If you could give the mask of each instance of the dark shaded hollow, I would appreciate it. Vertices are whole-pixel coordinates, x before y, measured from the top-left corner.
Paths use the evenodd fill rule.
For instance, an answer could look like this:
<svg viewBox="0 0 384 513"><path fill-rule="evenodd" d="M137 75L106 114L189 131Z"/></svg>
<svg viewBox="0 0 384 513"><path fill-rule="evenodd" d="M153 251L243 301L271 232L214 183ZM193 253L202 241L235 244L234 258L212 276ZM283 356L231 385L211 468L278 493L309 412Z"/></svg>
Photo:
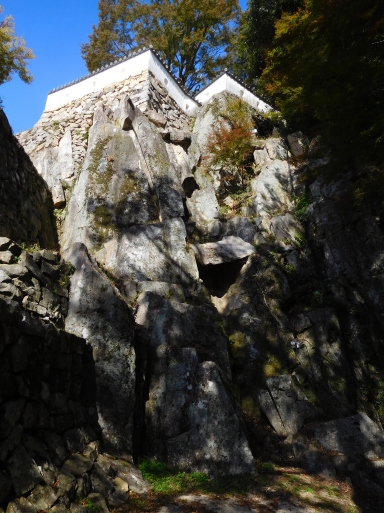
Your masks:
<svg viewBox="0 0 384 513"><path fill-rule="evenodd" d="M191 198L192 195L194 191L199 189L199 187L194 177L192 176L187 176L182 183L182 186L187 197L187 198Z"/></svg>
<svg viewBox="0 0 384 513"><path fill-rule="evenodd" d="M221 298L227 293L229 289L236 281L240 274L241 270L247 261L248 257L243 259L216 265L208 265L204 266L197 262L199 272L199 276L203 281L209 292L213 296Z"/></svg>

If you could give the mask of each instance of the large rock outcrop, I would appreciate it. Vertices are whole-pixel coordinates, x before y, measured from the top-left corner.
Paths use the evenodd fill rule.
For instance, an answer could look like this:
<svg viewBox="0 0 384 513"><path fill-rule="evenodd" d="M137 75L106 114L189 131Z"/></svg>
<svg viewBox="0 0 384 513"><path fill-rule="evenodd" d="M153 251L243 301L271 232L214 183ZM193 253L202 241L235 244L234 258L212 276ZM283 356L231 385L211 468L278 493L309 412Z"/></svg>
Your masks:
<svg viewBox="0 0 384 513"><path fill-rule="evenodd" d="M212 475L218 475L248 473L253 471L253 459L237 409L230 392L231 373L226 338L222 330L216 323L216 311L211 307L197 307L166 300L152 293L144 293L138 300L138 308L136 319L139 329L139 338L142 367L139 374L146 377L140 388L148 390L148 398L143 412L142 423L145 427L144 450L150 455L184 469L204 471Z"/></svg>
<svg viewBox="0 0 384 513"><path fill-rule="evenodd" d="M327 158L306 159L307 143L300 132L285 140L268 120L261 119L257 112L249 112L261 137L252 136L252 146L246 168L212 166L206 144L218 121L222 122L229 95L219 96L200 109L191 136L183 119L172 124L160 87L147 106L139 111L137 101L120 91L112 100L104 93L92 99L92 117L87 117L89 136L82 164L70 177L72 162L65 157L71 138L57 140L57 149L41 148L39 168L53 191L59 179L67 205L60 234L64 257L74 265L65 330L85 339L93 354L96 415L105 445L111 452L153 456L186 470L199 470L214 475L250 473L254 470L253 457L266 450L275 457L269 435L263 438L253 431L255 425L266 425L289 444L297 461L309 460L313 450L318 456L323 449L340 453L351 450L341 432L345 426L355 443L359 443L358 429L365 435L366 459L372 467L370 447L382 458L384 362L383 343L383 210L377 204L351 209L354 183L358 178L353 172L332 180L315 179L311 169L326 164ZM4 268L0 278L0 289L16 292L19 286ZM326 470L333 474L339 463L328 458ZM9 245L2 258L15 257Z"/></svg>
<svg viewBox="0 0 384 513"><path fill-rule="evenodd" d="M66 330L85 339L93 351L95 388L98 422L102 431L104 446L109 450L122 454L132 452L132 428L135 397L135 354L133 346L134 323L129 309L107 278L98 271L96 265L91 261L86 248L82 243L76 243L64 253L65 258L74 266L75 271L71 279L71 286L68 315L65 324Z"/></svg>
<svg viewBox="0 0 384 513"><path fill-rule="evenodd" d="M133 109L133 122L138 131L125 131L109 123L101 111L101 119L90 129L89 149L82 169L69 203L68 214L64 223L62 244L65 249L77 242L82 242L104 267L120 280L144 281L155 281L189 283L197 279L197 269L192 252L187 250L185 226L180 217L183 213L183 205L181 195L182 188L168 157L164 142L148 120Z"/></svg>

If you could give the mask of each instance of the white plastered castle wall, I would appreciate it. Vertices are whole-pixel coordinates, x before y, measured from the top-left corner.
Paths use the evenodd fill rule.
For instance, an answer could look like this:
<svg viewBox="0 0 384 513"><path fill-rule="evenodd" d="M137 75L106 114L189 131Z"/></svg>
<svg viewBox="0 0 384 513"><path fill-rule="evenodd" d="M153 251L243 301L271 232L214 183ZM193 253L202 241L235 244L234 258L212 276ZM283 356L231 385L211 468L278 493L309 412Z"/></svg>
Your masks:
<svg viewBox="0 0 384 513"><path fill-rule="evenodd" d="M122 62L112 66L87 78L69 86L50 93L48 96L45 108L45 112L55 110L69 103L86 95L100 91L106 87L115 83L120 82L132 76L137 75L147 70L151 72L160 81L171 97L185 113L191 116L196 115L199 104L187 95L180 87L172 76L157 58L151 50L147 50Z"/></svg>
<svg viewBox="0 0 384 513"><path fill-rule="evenodd" d="M214 95L224 92L229 92L241 98L257 111L261 113L266 113L273 109L272 108L230 76L225 73L202 91L195 98L199 103L204 104L208 102Z"/></svg>
<svg viewBox="0 0 384 513"><path fill-rule="evenodd" d="M44 112L53 111L65 105L86 95L98 92L111 85L125 80L130 77L137 75L145 71L151 72L167 91L169 95L177 104L183 112L190 116L195 116L200 105L206 103L215 95L226 91L240 97L261 114L270 111L271 107L226 73L213 82L193 99L183 90L172 75L156 56L152 50L149 49L107 68L73 84L49 93Z"/></svg>

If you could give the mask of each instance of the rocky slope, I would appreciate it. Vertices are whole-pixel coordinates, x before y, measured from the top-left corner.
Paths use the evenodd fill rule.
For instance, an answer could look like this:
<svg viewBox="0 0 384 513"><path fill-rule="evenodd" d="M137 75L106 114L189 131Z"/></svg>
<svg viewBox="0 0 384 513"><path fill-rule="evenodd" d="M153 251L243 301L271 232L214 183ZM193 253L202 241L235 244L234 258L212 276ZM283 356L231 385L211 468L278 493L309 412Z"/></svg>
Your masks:
<svg viewBox="0 0 384 513"><path fill-rule="evenodd" d="M7 143L1 170L11 185L22 175L34 192L23 202L24 190L14 186L15 201L4 208L7 216L18 202L24 206L16 224L2 223L0 236L0 296L4 298L4 312L30 320L24 334L39 339L38 360L26 359L28 345L13 326L3 345L5 372L18 386L1 396L1 408L12 413L4 432L1 431L2 447L8 448L2 461L0 503L6 505L10 498L27 494L42 483L52 486L40 469L49 464L56 480L65 466L71 483L63 499L47 491L51 504L41 508L33 502L40 489L21 501L11 502L10 511L67 507L83 494L102 493L110 506L121 504L130 485L116 480L121 469L101 469L106 489L91 477L104 456L90 451L104 451L130 462L146 455L188 471L202 471L212 476L252 474L259 456L294 460L310 471L351 478L354 485L383 496L384 432L383 431L383 213L373 204L358 208L352 203L356 173L346 171L335 178L323 173L330 155L316 141L308 142L299 132L286 138L256 112L252 112L260 137L254 138L254 154L244 177L238 168L211 166L206 141L220 120L230 98L227 94L215 98L199 110L196 120L181 119L184 131L175 130L175 120L165 117L159 102L149 105L145 113L118 89L119 98L100 95L87 99L86 124L92 123L82 157L73 165L69 133L62 130L55 146L57 155L31 141L33 159L39 169L49 170L49 159L54 159L55 180L46 179L54 196L58 182L66 190L62 211L56 211L58 235L52 222L52 205L46 186L14 138L2 112L5 127L0 135ZM68 431L90 429L72 469L66 452ZM21 490L14 469L22 451L34 478ZM64 449L60 462L54 460L48 440L57 435ZM53 248L59 238L61 256L45 251L24 251L27 244L38 242L42 248ZM55 337L71 340L71 349L55 350ZM46 364L45 350L70 357ZM87 392L71 388L80 374ZM36 385L27 385L23 376L33 374ZM71 168L70 185L61 170ZM32 408L44 410L44 415L28 413ZM20 138L28 149L28 132Z"/></svg>

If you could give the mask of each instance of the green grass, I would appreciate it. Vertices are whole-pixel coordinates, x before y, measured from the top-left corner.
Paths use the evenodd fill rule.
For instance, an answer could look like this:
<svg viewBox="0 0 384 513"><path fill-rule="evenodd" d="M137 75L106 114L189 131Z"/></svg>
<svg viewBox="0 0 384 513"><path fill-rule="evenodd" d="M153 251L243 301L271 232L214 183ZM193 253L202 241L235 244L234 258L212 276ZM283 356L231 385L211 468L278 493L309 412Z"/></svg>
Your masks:
<svg viewBox="0 0 384 513"><path fill-rule="evenodd" d="M144 478L150 482L152 486L152 492L156 494L167 495L200 489L209 482L209 477L202 473L197 472L188 474L177 469L173 468L162 462L155 460L144 459L139 465L139 466Z"/></svg>
<svg viewBox="0 0 384 513"><path fill-rule="evenodd" d="M272 462L259 462L258 466L260 471L260 472L264 473L271 474L275 473L275 468Z"/></svg>
<svg viewBox="0 0 384 513"><path fill-rule="evenodd" d="M139 466L144 478L152 484L152 493L161 496L168 496L183 493L202 492L216 494L245 494L254 483L254 478L251 476L228 476L216 479L212 479L204 473L198 472L189 473L183 472L176 468L171 467L164 463L156 460L145 459L140 462Z"/></svg>
<svg viewBox="0 0 384 513"><path fill-rule="evenodd" d="M317 511L331 511L335 513L359 513L359 509L355 505L349 492L344 497L340 488L333 483L327 484L322 480L318 481L316 476L311 476L304 473L287 473L285 469L271 462L257 460L256 465L258 473L254 476L228 476L223 478L213 479L200 472L186 473L156 460L144 459L138 464L144 478L151 483L152 488L146 496L130 493L128 508L120 511L151 512L158 511L160 506L174 501L177 496L188 493L198 494L202 493L221 500L233 496L246 500L247 493L270 497L270 493L282 494L286 498L293 498L315 507Z"/></svg>

